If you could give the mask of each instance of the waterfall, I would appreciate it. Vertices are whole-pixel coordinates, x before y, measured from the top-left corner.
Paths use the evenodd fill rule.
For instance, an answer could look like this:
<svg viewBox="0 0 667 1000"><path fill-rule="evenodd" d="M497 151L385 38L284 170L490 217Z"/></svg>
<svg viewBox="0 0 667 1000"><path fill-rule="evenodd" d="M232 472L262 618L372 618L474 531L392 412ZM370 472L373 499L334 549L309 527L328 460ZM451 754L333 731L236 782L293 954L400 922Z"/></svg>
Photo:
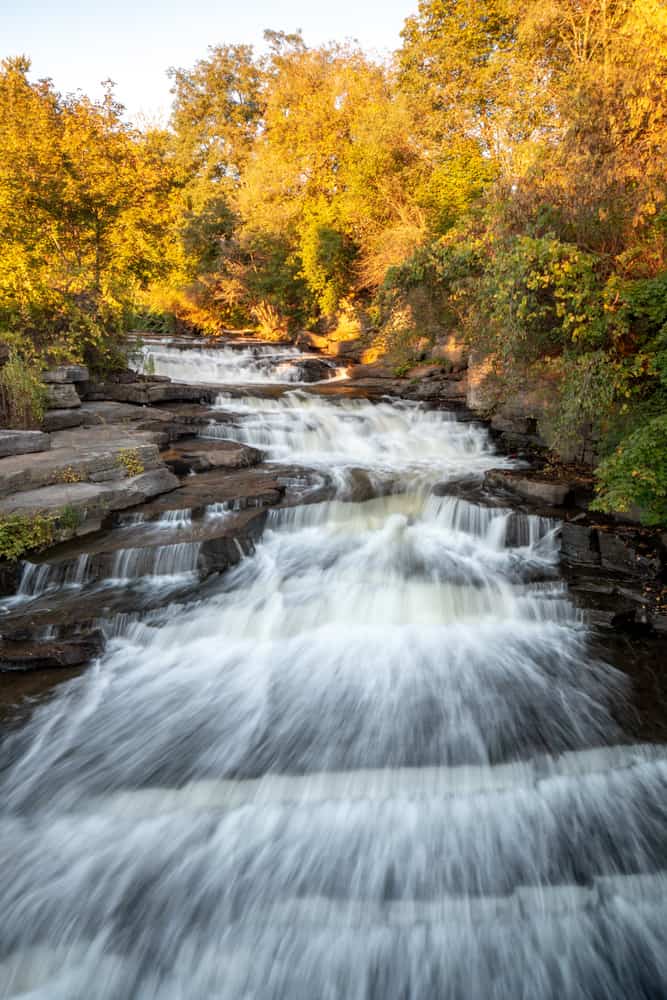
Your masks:
<svg viewBox="0 0 667 1000"><path fill-rule="evenodd" d="M110 579L128 581L148 577L178 576L195 572L197 568L201 544L196 542L184 542L155 546L120 548L114 555L110 571Z"/></svg>
<svg viewBox="0 0 667 1000"><path fill-rule="evenodd" d="M24 561L16 597L23 599L36 597L51 591L65 587L82 587L88 580L88 572L90 559L88 554L82 554L77 559L60 562L38 564Z"/></svg>
<svg viewBox="0 0 667 1000"><path fill-rule="evenodd" d="M340 400L334 405L328 400L296 389L277 399L236 398L220 393L215 405L237 415L234 425L208 424L200 433L205 437L230 439L259 448L273 461L300 464L333 475L342 494L350 491L360 470L366 473L375 489L393 481L403 489L420 484L429 486L440 479L449 479L461 474L476 475L493 465L502 466L507 462L493 452L486 432L481 426L457 421L452 414L428 410L419 404L373 403L363 400Z"/></svg>
<svg viewBox="0 0 667 1000"><path fill-rule="evenodd" d="M309 377L304 379L307 362L317 365L321 380L340 380L346 377L345 370L315 355L304 353L295 348L282 346L258 345L243 347L222 346L210 348L194 346L187 348L170 346L166 343L150 343L141 347L134 362L135 369L141 373L165 376L177 381L199 384L235 385L240 384L282 384L318 380Z"/></svg>
<svg viewBox="0 0 667 1000"><path fill-rule="evenodd" d="M557 525L547 519L431 492L469 479L478 484L485 470L502 463L483 428L414 406L316 399L297 392L275 399L221 400L238 414L237 439L262 446L273 460L316 469L339 486L334 500L270 512L256 551L202 590L197 602L171 605L148 617L109 620L107 649L94 668L58 688L5 742L0 783L0 857L6 877L0 897L0 997L25 993L44 1000L163 998L386 1000L624 1000L664 996L667 989L667 852L665 848L667 746L629 746L615 718L629 687L624 676L593 655L588 629L559 578ZM178 544L118 552L113 572L121 578L194 570L198 545Z"/></svg>

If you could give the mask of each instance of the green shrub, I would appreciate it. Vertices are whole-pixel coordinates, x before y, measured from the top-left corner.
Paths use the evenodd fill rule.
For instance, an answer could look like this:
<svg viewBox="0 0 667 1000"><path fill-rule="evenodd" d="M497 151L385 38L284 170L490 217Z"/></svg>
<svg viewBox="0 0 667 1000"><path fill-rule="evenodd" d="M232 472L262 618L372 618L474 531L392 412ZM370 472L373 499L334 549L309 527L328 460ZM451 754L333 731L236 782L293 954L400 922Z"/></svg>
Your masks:
<svg viewBox="0 0 667 1000"><path fill-rule="evenodd" d="M42 367L38 362L20 354L16 349L11 348L7 362L0 370L0 424L16 428L30 428L39 426L44 416L46 397L46 391L41 381L41 373Z"/></svg>
<svg viewBox="0 0 667 1000"><path fill-rule="evenodd" d="M572 345L583 351L604 347L607 339L607 319L604 306L601 262L596 256L551 237L534 238L523 236L491 248L482 279L475 291L469 334L475 346L498 357L506 366L532 362L545 355L556 355Z"/></svg>
<svg viewBox="0 0 667 1000"><path fill-rule="evenodd" d="M21 515L13 515L6 518L0 519L0 558L15 561L29 551L39 551L54 543L54 520L51 516L39 515L32 517Z"/></svg>
<svg viewBox="0 0 667 1000"><path fill-rule="evenodd" d="M667 414L663 414L651 420L624 439L611 456L601 463L596 473L598 481L598 496L591 508L597 510L627 512L634 504L640 509L644 523L651 525L667 525Z"/></svg>
<svg viewBox="0 0 667 1000"><path fill-rule="evenodd" d="M57 528L67 531L75 531L83 521L84 517L82 512L67 504L59 513L57 517Z"/></svg>

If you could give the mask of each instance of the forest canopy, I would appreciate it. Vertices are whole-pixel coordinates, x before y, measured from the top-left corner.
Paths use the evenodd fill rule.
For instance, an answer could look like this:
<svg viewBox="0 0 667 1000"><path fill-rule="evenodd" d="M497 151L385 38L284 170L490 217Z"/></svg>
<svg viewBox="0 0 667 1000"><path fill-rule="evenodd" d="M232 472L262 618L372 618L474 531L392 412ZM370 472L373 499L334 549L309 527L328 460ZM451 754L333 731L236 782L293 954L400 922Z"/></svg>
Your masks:
<svg viewBox="0 0 667 1000"><path fill-rule="evenodd" d="M453 333L493 374L499 398L535 372L548 375L559 388L553 447L592 434L599 464L600 506L621 509L638 502L649 521L667 521L667 9L661 0L423 0L404 26L401 49L382 63L350 44L309 47L301 35L269 31L262 53L246 45L215 45L193 66L170 69L174 107L168 127L141 130L130 125L109 84L102 102L58 93L49 80L31 81L28 58L6 59L0 71L0 332L15 357L27 366L62 360L84 360L98 369L121 364L127 329L219 334L227 328L252 327L266 337L292 337L302 329L333 329L345 323L364 337L372 356L384 355L396 366L408 365L439 337Z"/></svg>

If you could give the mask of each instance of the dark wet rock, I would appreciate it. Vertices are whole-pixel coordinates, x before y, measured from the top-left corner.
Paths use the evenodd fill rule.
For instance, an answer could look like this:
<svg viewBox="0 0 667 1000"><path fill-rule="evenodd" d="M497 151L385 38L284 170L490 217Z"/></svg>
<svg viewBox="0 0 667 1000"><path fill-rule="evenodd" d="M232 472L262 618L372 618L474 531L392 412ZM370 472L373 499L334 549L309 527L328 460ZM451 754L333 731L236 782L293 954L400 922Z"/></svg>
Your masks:
<svg viewBox="0 0 667 1000"><path fill-rule="evenodd" d="M615 711L624 731L630 739L639 741L667 743L667 716L664 707L667 703L667 671L665 667L665 636L644 632L615 630L602 632L591 650L591 656L596 656L615 667L629 678L631 686L630 697L626 702L618 705Z"/></svg>
<svg viewBox="0 0 667 1000"><path fill-rule="evenodd" d="M477 476L471 476L446 481L435 485L432 490L433 495L442 497L448 496L488 507L509 507L515 498L502 489L492 489L486 481Z"/></svg>
<svg viewBox="0 0 667 1000"><path fill-rule="evenodd" d="M360 468L346 469L344 485L338 488L337 496L341 499L354 502L364 502L379 496L391 494L394 490L394 484L389 480L376 481L366 469Z"/></svg>
<svg viewBox="0 0 667 1000"><path fill-rule="evenodd" d="M69 383L54 383L46 386L46 403L47 409L69 409L81 407L81 399L73 384Z"/></svg>
<svg viewBox="0 0 667 1000"><path fill-rule="evenodd" d="M641 537L633 534L621 535L615 532L601 529L598 533L598 541L602 567L607 570L625 575L642 578L657 576L661 571L661 560L659 554L648 546Z"/></svg>
<svg viewBox="0 0 667 1000"><path fill-rule="evenodd" d="M566 574L568 581L568 593L574 602L584 613L587 623L595 627L634 632L639 627L647 631L649 627L648 605L641 593L631 591L599 576L592 577L584 575L570 577Z"/></svg>
<svg viewBox="0 0 667 1000"><path fill-rule="evenodd" d="M51 446L51 439L49 434L36 430L20 430L0 429L0 458L43 452L49 450Z"/></svg>
<svg viewBox="0 0 667 1000"><path fill-rule="evenodd" d="M221 440L189 439L178 443L162 455L165 462L177 475L186 475L192 472L201 473L216 469L234 470L249 467L260 463L262 458L261 452L250 446L231 441Z"/></svg>
<svg viewBox="0 0 667 1000"><path fill-rule="evenodd" d="M598 533L596 529L587 524L579 524L572 521L563 523L561 534L561 558L568 563L581 566L599 566L601 562L600 547L598 539Z"/></svg>
<svg viewBox="0 0 667 1000"><path fill-rule="evenodd" d="M330 362L323 359L315 358L308 358L295 361L294 365L298 373L299 380L309 383L328 379L334 376L336 372L336 366Z"/></svg>
<svg viewBox="0 0 667 1000"><path fill-rule="evenodd" d="M69 668L86 664L100 654L104 644L101 632L96 631L64 641L32 641L0 640L0 671L22 671L59 668Z"/></svg>
<svg viewBox="0 0 667 1000"><path fill-rule="evenodd" d="M49 384L83 383L89 381L90 376L87 366L76 364L58 366L43 372L41 377L43 382Z"/></svg>
<svg viewBox="0 0 667 1000"><path fill-rule="evenodd" d="M222 572L238 564L242 558L253 553L257 542L261 536L266 522L266 511L262 510L243 515L245 519L242 530L235 529L233 533L228 530L223 534L206 540L202 543L199 555L198 570L204 576Z"/></svg>
<svg viewBox="0 0 667 1000"><path fill-rule="evenodd" d="M513 493L532 503L540 504L552 507L563 507L568 505L573 501L574 487L572 483L542 478L537 475L528 475L512 470L499 470L495 469L487 472L485 477L488 484L493 487L498 487L508 490Z"/></svg>
<svg viewBox="0 0 667 1000"><path fill-rule="evenodd" d="M17 591L20 575L20 565L17 561L0 560L0 596L9 596Z"/></svg>
<svg viewBox="0 0 667 1000"><path fill-rule="evenodd" d="M316 474L296 468L266 465L236 470L216 469L193 476L187 476L177 490L133 511L132 517L140 516L148 522L159 519L165 511L190 510L194 519L203 517L208 507L214 504L222 504L235 511L247 510L278 505L286 499L290 485L299 477L303 484L300 488L305 495L320 483L313 481Z"/></svg>

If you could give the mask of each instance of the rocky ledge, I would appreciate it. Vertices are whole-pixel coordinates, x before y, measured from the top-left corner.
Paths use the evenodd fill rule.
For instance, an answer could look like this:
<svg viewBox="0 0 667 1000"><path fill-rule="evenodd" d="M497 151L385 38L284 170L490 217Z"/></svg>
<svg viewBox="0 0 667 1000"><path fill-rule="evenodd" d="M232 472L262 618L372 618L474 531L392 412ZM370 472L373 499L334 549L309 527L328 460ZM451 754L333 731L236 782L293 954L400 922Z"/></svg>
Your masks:
<svg viewBox="0 0 667 1000"><path fill-rule="evenodd" d="M545 467L537 463L533 467L520 470L491 470L485 476L485 486L494 500L560 521L561 567L572 597L585 613L590 624L626 631L667 635L667 534L657 529L648 528L590 511L588 505L593 496L592 477L585 468L574 466Z"/></svg>

